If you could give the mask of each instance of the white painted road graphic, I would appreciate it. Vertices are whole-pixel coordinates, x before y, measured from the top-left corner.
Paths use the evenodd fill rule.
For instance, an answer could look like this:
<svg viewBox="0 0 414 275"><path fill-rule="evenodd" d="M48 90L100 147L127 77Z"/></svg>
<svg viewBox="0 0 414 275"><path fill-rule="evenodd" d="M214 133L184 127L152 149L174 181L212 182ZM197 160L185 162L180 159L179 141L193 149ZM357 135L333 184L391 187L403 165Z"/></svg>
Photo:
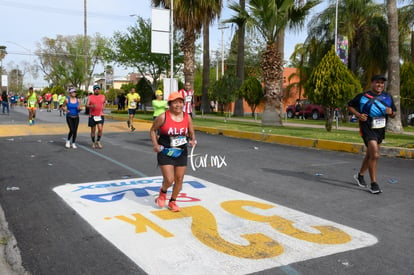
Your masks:
<svg viewBox="0 0 414 275"><path fill-rule="evenodd" d="M245 274L290 264L301 261L365 247L377 243L377 239L371 235L352 228L241 193L192 176L186 176L177 204L181 207L182 212L172 212L167 209L158 209L154 202L162 181L162 177L150 177L64 185L57 187L53 190L95 229L149 274Z"/></svg>

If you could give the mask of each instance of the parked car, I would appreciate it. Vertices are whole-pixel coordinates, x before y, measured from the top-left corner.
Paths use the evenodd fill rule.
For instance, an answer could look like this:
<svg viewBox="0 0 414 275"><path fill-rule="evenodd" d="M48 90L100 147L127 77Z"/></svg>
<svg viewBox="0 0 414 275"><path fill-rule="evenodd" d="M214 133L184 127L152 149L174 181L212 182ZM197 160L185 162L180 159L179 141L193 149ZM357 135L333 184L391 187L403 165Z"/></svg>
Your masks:
<svg viewBox="0 0 414 275"><path fill-rule="evenodd" d="M322 106L310 103L308 100L300 100L298 103L300 104L300 108L298 108L297 104L287 106L286 111L287 117L290 118L298 117L303 116L307 118L311 117L312 119L316 120L324 116L324 111Z"/></svg>
<svg viewBox="0 0 414 275"><path fill-rule="evenodd" d="M408 117L408 124L414 126L414 112L412 115L411 113Z"/></svg>

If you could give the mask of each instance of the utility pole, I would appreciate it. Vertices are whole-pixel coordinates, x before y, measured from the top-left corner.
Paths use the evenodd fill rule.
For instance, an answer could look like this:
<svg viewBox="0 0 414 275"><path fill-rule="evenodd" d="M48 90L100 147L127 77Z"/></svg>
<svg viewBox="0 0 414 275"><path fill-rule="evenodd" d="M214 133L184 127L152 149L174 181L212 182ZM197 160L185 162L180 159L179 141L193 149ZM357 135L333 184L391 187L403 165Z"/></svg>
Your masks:
<svg viewBox="0 0 414 275"><path fill-rule="evenodd" d="M174 59L173 61L174 53L174 48L173 50L174 42L174 23L173 19L174 11L174 0L171 0L170 15L170 94L173 90L173 86L174 70L173 72L174 66Z"/></svg>
<svg viewBox="0 0 414 275"><path fill-rule="evenodd" d="M88 78L87 53L87 0L84 0L84 39L83 43L84 61L84 74L85 80L84 78L85 84L85 91L88 92L89 84Z"/></svg>

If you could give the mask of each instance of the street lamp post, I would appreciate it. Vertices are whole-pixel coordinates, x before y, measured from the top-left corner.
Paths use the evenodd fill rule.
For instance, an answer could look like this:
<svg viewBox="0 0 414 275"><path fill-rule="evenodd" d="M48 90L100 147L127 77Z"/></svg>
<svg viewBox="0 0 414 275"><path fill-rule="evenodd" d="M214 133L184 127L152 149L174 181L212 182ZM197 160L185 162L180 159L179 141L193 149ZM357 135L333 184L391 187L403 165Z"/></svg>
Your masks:
<svg viewBox="0 0 414 275"><path fill-rule="evenodd" d="M219 52L217 49L216 54L216 81L218 81L219 67Z"/></svg>
<svg viewBox="0 0 414 275"><path fill-rule="evenodd" d="M221 36L221 45L222 43L221 47L222 45L221 54L222 59L221 70L222 70L221 73L222 77L224 74L224 29L230 28L228 27L222 26L217 29L221 30L222 35Z"/></svg>
<svg viewBox="0 0 414 275"><path fill-rule="evenodd" d="M338 4L339 0L336 0L335 18L335 52L336 50L337 46L338 34L338 30L337 32L338 26Z"/></svg>

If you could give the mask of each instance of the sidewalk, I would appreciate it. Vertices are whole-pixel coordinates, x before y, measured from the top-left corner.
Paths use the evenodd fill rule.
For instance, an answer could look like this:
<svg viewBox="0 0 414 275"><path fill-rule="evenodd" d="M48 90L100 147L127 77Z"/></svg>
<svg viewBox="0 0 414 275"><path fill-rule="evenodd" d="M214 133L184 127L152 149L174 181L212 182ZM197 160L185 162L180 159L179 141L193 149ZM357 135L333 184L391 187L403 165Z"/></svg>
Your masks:
<svg viewBox="0 0 414 275"><path fill-rule="evenodd" d="M246 132L235 130L227 130L194 125L195 130L211 134L221 135L238 138L254 140L265 142L302 147L307 147L317 149L337 151L361 154L365 154L366 148L363 143L340 142L336 141L314 139L273 134ZM383 145L381 147L381 155L391 157L396 157L408 159L414 159L414 149L397 147L390 147ZM286 126L305 127L314 128L324 128L324 125L312 125L284 122L283 125ZM252 119L234 118L225 118L230 121L252 122ZM347 127L339 127L338 130L359 131L359 128ZM205 115L202 117L212 119L223 120L224 118ZM106 117L116 120L126 120L124 118L113 117L109 115ZM136 122L152 123L151 121L139 119L135 119ZM257 119L256 123L261 123L261 121ZM414 133L409 132L408 135L414 135Z"/></svg>
<svg viewBox="0 0 414 275"><path fill-rule="evenodd" d="M320 125L301 123L297 123L289 122L289 120L284 119L282 123L283 123L283 126L295 127L314 128L319 128L324 129L326 125ZM251 122L255 122L259 124L261 123L261 120L255 120L244 118L235 118L231 117L225 119L229 121ZM332 129L342 130L353 131L359 132L359 128L358 127L354 127L338 126L338 128L336 128L336 124L334 123L333 122ZM206 118L211 119L224 120L224 118L223 117L219 117L207 115L199 115L198 118ZM413 135L414 137L414 132L404 132L404 134L409 135Z"/></svg>

